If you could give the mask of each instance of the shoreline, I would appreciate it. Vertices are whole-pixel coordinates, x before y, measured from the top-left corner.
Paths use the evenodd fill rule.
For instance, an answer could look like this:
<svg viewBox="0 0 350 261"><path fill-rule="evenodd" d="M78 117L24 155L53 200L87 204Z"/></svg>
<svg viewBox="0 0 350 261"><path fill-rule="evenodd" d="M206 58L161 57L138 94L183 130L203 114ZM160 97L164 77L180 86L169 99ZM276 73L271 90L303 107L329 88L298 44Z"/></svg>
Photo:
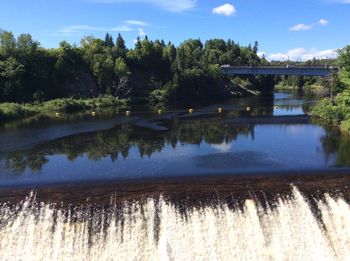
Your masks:
<svg viewBox="0 0 350 261"><path fill-rule="evenodd" d="M122 99L112 96L102 96L95 98L82 99L72 98L65 98L55 99L43 102L37 103L23 103L25 104L7 102L3 103L0 103L0 123L4 123L9 122L14 120L25 119L33 116L42 115L48 115L54 117L58 117L61 113L74 114L72 113L85 112L99 110L106 108L124 109L126 110L131 102L130 100Z"/></svg>

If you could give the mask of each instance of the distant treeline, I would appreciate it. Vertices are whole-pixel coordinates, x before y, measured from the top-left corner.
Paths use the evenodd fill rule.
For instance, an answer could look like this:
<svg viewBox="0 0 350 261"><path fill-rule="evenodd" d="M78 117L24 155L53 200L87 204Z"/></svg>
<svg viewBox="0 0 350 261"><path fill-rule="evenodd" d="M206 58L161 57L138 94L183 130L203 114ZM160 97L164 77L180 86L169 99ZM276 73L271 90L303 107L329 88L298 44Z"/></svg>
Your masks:
<svg viewBox="0 0 350 261"><path fill-rule="evenodd" d="M279 76L275 78L275 82L280 86L293 87L300 88L305 87L309 87L315 85L321 86L329 88L330 86L330 79L325 77L305 76ZM312 60L302 61L292 61L288 60L282 61L273 61L269 62L269 66L279 66L286 67L284 66L307 67L326 67L333 66L333 67L337 66L337 59L317 59L313 58Z"/></svg>
<svg viewBox="0 0 350 261"><path fill-rule="evenodd" d="M142 39L138 38L133 49L128 49L120 33L115 40L107 33L105 39L100 39L89 36L82 39L79 46L72 45L64 41L60 43L58 48L52 49L47 49L40 47L40 43L32 39L31 34L21 34L16 39L10 31L0 31L0 102L28 102L41 101L67 97L81 98L94 97L107 94L122 98L146 98L152 101L184 100L226 97L233 94L231 87L222 76L220 66L224 64L239 65L250 65L255 66L267 61L262 59L257 56L258 46L257 42L252 46L242 46L231 40L213 39L203 43L198 39L189 39L176 47L171 42L166 43L162 40L151 41L146 37ZM242 80L262 92L270 92L274 86L273 78L269 77L257 76L259 77L246 77Z"/></svg>

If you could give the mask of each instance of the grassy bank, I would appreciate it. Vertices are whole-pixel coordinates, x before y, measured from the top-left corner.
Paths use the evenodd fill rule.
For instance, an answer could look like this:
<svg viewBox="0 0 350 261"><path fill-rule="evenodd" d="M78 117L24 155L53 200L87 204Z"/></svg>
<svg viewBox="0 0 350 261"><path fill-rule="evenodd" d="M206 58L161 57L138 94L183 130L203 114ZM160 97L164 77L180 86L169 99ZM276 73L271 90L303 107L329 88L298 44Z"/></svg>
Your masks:
<svg viewBox="0 0 350 261"><path fill-rule="evenodd" d="M125 99L120 99L113 96L100 96L102 97L87 99L77 99L71 98L57 99L44 102L40 103L24 104L12 103L0 103L0 121L6 121L28 117L36 114L43 113L47 114L49 113L54 115L56 113L71 113L88 110L97 110L108 107L126 107L130 101Z"/></svg>
<svg viewBox="0 0 350 261"><path fill-rule="evenodd" d="M333 99L328 98L321 101L315 106L311 112L311 116L324 122L328 124L339 126L342 131L350 131L350 90L346 90L338 95Z"/></svg>

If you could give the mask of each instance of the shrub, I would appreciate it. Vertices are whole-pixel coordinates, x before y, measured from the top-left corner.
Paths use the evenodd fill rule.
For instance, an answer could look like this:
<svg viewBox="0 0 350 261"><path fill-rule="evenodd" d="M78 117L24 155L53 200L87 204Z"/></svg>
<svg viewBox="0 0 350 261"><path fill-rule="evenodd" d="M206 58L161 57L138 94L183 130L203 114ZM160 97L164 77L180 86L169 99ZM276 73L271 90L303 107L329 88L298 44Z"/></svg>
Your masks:
<svg viewBox="0 0 350 261"><path fill-rule="evenodd" d="M23 105L15 103L4 103L0 104L0 119L1 121L21 118L32 115L36 113L36 111L32 106L28 105Z"/></svg>
<svg viewBox="0 0 350 261"><path fill-rule="evenodd" d="M166 89L158 89L151 92L150 91L149 100L152 103L157 103L166 102L168 99L168 93Z"/></svg>
<svg viewBox="0 0 350 261"><path fill-rule="evenodd" d="M74 112L79 111L84 109L84 107L81 101L77 100L75 100L72 98L69 98L65 99L57 99L49 101L46 102L42 104L42 110L47 111L65 112L69 113L70 112Z"/></svg>
<svg viewBox="0 0 350 261"><path fill-rule="evenodd" d="M350 130L350 119L342 121L340 127L342 131L344 131L349 132Z"/></svg>
<svg viewBox="0 0 350 261"><path fill-rule="evenodd" d="M348 90L340 94L335 97L333 101L330 99L325 99L321 101L315 106L311 112L312 117L320 118L328 123L338 124L341 123L341 129L348 129L349 124L350 120L350 91Z"/></svg>

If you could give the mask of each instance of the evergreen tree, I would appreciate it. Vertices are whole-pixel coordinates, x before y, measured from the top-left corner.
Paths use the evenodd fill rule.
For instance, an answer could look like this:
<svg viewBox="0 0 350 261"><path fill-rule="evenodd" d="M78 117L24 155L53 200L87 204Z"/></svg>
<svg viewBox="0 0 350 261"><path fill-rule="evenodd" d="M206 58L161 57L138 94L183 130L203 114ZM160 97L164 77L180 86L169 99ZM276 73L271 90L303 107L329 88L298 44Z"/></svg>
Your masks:
<svg viewBox="0 0 350 261"><path fill-rule="evenodd" d="M105 37L105 46L110 48L114 47L114 44L112 36L107 33Z"/></svg>
<svg viewBox="0 0 350 261"><path fill-rule="evenodd" d="M124 39L123 38L120 33L119 35L118 33L118 36L116 40L116 44L117 56L125 57L126 56L127 50Z"/></svg>

